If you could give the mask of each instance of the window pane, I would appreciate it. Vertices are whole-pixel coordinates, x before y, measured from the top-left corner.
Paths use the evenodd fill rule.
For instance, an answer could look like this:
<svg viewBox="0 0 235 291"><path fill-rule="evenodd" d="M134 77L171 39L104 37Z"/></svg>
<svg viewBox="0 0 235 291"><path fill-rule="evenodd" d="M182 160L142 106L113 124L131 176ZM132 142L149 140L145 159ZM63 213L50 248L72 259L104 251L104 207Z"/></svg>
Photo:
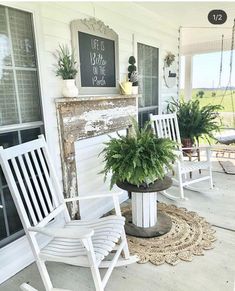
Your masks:
<svg viewBox="0 0 235 291"><path fill-rule="evenodd" d="M37 72L33 71L17 70L16 74L17 74L18 93L19 95L20 106L22 122L26 122L39 121L41 120L40 103L40 98L39 94L38 81Z"/></svg>
<svg viewBox="0 0 235 291"><path fill-rule="evenodd" d="M34 44L34 40L32 23L31 14L29 13L13 9L9 9L9 17L11 34L13 47L13 51L15 63L15 66L20 67L36 67L36 60Z"/></svg>
<svg viewBox="0 0 235 291"><path fill-rule="evenodd" d="M4 190L4 194L5 206L7 210L7 217L8 221L9 229L11 235L22 229L22 225L19 218L15 205L11 196L10 192L8 188L5 188Z"/></svg>
<svg viewBox="0 0 235 291"><path fill-rule="evenodd" d="M42 133L41 128L32 128L34 129L30 129L21 131L21 137L22 143L35 139L37 139L40 134Z"/></svg>
<svg viewBox="0 0 235 291"><path fill-rule="evenodd" d="M19 122L17 107L16 100L16 96L13 72L12 70L3 70L2 75L0 75L0 125L5 125L14 124Z"/></svg>
<svg viewBox="0 0 235 291"><path fill-rule="evenodd" d="M7 148L12 146L15 145L19 144L18 135L18 133L16 132L10 132L6 133L0 134L0 146L3 146L3 148Z"/></svg>
<svg viewBox="0 0 235 291"><path fill-rule="evenodd" d="M153 47L139 43L138 44L138 61L139 83L139 90L141 95L142 93L142 98L139 98L139 106L140 108L152 106L158 106L158 59L159 57L158 52L158 48Z"/></svg>
<svg viewBox="0 0 235 291"><path fill-rule="evenodd" d="M2 71L2 66L6 66L11 65L10 47L9 36L8 38L7 27L6 16L5 12L5 8L2 6L0 6L0 77L1 79Z"/></svg>

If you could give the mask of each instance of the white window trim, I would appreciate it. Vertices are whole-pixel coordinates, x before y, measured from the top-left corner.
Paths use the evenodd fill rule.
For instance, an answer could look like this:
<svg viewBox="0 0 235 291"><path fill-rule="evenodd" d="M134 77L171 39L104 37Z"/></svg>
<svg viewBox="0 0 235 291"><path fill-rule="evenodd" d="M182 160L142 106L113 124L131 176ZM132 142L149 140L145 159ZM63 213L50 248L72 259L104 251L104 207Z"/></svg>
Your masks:
<svg viewBox="0 0 235 291"><path fill-rule="evenodd" d="M34 34L35 48L37 56L37 64L38 78L40 93L42 112L42 120L44 125L44 129L47 141L48 143L49 141L48 133L49 131L48 127L50 124L49 118L50 112L47 111L49 100L45 96L44 92L46 92L46 88L44 87L46 83L45 77L46 75L46 67L44 61L43 63L45 50L44 47L44 43L42 27L43 27L41 19L40 10L40 3L31 2L33 3L26 2L24 3L13 3L3 2L2 5L11 8L18 9L22 11L31 13L32 15L33 30ZM32 8L28 7L32 4ZM51 145L53 145L53 141L51 141ZM27 5L27 8L24 6Z"/></svg>
<svg viewBox="0 0 235 291"><path fill-rule="evenodd" d="M133 34L133 55L136 59L136 64L138 67L137 43L141 43L145 45L151 46L159 49L159 65L158 70L159 74L158 87L158 112L160 113L162 108L162 104L161 103L162 99L161 96L162 80L163 76L162 67L162 46L161 42L157 39L153 37L150 40L150 38L140 34L135 34L137 33Z"/></svg>

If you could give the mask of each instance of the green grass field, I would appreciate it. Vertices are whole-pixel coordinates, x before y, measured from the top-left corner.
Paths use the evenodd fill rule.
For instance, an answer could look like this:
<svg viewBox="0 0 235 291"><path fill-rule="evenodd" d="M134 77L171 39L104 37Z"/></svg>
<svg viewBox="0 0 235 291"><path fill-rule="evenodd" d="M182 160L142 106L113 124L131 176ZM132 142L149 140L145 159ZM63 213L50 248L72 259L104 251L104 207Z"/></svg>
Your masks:
<svg viewBox="0 0 235 291"><path fill-rule="evenodd" d="M193 89L192 98L195 99L199 99L201 106L207 105L210 104L221 104L223 107L222 112L235 112L235 90L233 90L233 92L230 90L226 92L226 95L224 95L224 90L215 91L213 90L197 89ZM205 94L204 94L202 98L196 96L198 92L199 91L204 91ZM180 96L183 97L183 91L181 90ZM213 92L216 93L216 96L212 96ZM232 99L231 97L231 93L234 93L233 94Z"/></svg>

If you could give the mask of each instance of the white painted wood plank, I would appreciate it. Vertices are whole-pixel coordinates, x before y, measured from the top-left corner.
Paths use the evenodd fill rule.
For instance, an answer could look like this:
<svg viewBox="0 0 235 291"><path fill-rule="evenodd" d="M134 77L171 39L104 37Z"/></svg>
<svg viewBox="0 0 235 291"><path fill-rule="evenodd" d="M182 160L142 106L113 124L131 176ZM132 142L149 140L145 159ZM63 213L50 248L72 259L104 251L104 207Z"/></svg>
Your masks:
<svg viewBox="0 0 235 291"><path fill-rule="evenodd" d="M149 218L150 212L150 204L151 194L149 193L142 193L142 201L143 199L142 212L143 220L142 227L149 227L150 225L150 216Z"/></svg>
<svg viewBox="0 0 235 291"><path fill-rule="evenodd" d="M135 196L132 192L131 203L132 201L132 223L136 225L137 223L137 207L136 194Z"/></svg>
<svg viewBox="0 0 235 291"><path fill-rule="evenodd" d="M150 226L154 226L157 222L157 205L156 200L157 196L155 192L153 192L152 194L151 192L149 213L150 222Z"/></svg>
<svg viewBox="0 0 235 291"><path fill-rule="evenodd" d="M135 196L136 194L137 211L137 215L136 219L137 221L136 225L138 226L142 226L143 224L143 194L141 193L134 193Z"/></svg>
<svg viewBox="0 0 235 291"><path fill-rule="evenodd" d="M103 156L98 154L104 149L104 143L111 139L108 136L117 137L116 131L108 135L107 134L98 136L92 138L84 139L80 140L75 143L75 151L77 172L78 190L78 195L81 197L90 195L94 195L98 192L99 193L110 193L110 180L109 175L104 183L104 175L98 173L104 169ZM80 213L82 218L92 218L99 217L114 207L112 198L106 198L102 199L95 199L83 201L80 201ZM122 195L118 198L122 201L126 200L128 198L127 194L124 190ZM113 193L120 192L120 190L115 184L112 190ZM126 130L121 130L118 134L126 134Z"/></svg>

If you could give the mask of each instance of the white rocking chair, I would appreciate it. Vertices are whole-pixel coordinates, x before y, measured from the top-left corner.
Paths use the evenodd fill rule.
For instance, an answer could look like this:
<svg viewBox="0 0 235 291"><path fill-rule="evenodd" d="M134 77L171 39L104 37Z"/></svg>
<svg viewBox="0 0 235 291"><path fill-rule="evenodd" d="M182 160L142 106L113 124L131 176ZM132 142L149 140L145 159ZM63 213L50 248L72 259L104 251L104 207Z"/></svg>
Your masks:
<svg viewBox="0 0 235 291"><path fill-rule="evenodd" d="M135 256L130 257L124 228L125 220L121 215L118 196L112 193L109 195L95 195L86 197L82 199L99 198L110 196L114 200L116 215L108 216L103 218L87 221L75 220L71 221L57 177L51 161L46 143L44 137L40 135L39 139L32 141L6 149L0 148L0 162L27 237L31 247L46 291L65 290L61 289L53 288L45 263L47 261L61 262L77 266L90 267L92 274L96 290L100 291L104 289L114 267L126 265L138 261ZM41 248L37 239L36 233L39 233L45 237L46 244ZM35 291L36 289L25 283L21 285L21 290ZM108 268L102 280L100 275L99 268ZM112 260L105 260L106 256L115 250ZM68 199L66 202L78 200L79 197ZM123 250L124 258L118 258Z"/></svg>
<svg viewBox="0 0 235 291"><path fill-rule="evenodd" d="M210 160L211 155L210 146L199 147L185 148L181 148L181 142L179 128L176 113L170 114L156 115L150 114L150 119L152 122L152 128L156 134L160 138L168 138L174 141L179 145L177 152L180 158L175 161L174 170L177 175L177 179L172 179L176 181L179 186L180 190L180 197L176 197L164 191L163 194L169 198L174 200L180 198L185 200L184 191L184 187L188 188L195 191L200 191L196 188L189 187L189 185L205 180L209 180L209 185L211 189L213 188L212 171L211 158ZM202 150L206 151L206 161L185 161L183 158L183 150ZM208 174L195 179L188 178L192 172L201 170L208 170Z"/></svg>

